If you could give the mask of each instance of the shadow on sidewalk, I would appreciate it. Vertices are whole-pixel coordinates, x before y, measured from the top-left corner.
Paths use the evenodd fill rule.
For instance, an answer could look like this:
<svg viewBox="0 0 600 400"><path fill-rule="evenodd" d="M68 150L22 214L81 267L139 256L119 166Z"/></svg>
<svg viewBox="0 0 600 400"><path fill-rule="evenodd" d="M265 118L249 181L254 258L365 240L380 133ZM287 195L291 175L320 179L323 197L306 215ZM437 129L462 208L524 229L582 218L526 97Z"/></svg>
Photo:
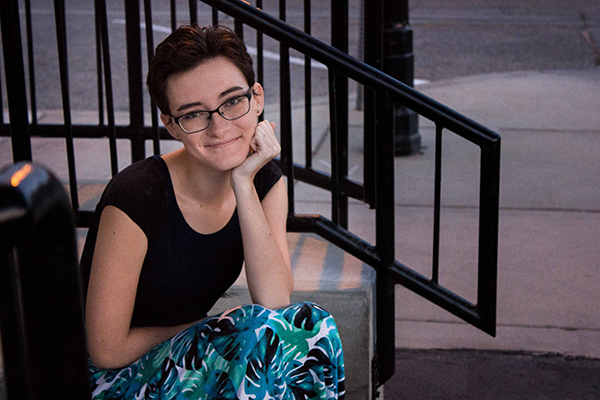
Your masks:
<svg viewBox="0 0 600 400"><path fill-rule="evenodd" d="M569 357L555 354L536 354L521 352L463 350L409 350L397 349L396 354L396 373L385 386L384 395L385 400L408 399L503 399L543 399L547 400L582 399L600 399L600 359L596 359Z"/></svg>

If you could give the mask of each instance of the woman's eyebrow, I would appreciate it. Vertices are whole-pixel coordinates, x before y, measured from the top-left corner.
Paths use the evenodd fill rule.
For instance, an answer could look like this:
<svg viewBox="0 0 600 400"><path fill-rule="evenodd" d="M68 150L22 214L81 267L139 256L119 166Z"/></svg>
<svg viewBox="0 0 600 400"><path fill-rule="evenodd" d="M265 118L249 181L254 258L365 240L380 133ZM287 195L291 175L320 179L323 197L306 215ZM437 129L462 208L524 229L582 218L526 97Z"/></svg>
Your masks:
<svg viewBox="0 0 600 400"><path fill-rule="evenodd" d="M240 90L244 90L244 88L239 86L234 86L224 91L219 94L218 98L221 99L225 97L229 94ZM189 103L183 105L179 107L176 111L181 111L194 107L201 106L202 102L198 101L197 102Z"/></svg>
<svg viewBox="0 0 600 400"><path fill-rule="evenodd" d="M235 86L226 90L219 95L219 98L222 98L233 92L241 90L244 90L244 88L239 86Z"/></svg>

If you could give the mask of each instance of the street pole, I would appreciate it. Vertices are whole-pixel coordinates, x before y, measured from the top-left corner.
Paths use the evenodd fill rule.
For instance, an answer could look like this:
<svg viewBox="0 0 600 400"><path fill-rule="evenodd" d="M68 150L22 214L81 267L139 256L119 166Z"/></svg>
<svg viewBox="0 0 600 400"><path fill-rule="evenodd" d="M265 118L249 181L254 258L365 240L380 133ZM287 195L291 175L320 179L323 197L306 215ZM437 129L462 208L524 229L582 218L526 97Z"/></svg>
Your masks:
<svg viewBox="0 0 600 400"><path fill-rule="evenodd" d="M387 74L414 88L414 65L413 42L413 33L409 23L409 0L384 0L383 53L383 71ZM394 111L395 121L395 156L401 156L414 154L419 152L421 147L421 137L418 131L418 115L413 111L397 104Z"/></svg>

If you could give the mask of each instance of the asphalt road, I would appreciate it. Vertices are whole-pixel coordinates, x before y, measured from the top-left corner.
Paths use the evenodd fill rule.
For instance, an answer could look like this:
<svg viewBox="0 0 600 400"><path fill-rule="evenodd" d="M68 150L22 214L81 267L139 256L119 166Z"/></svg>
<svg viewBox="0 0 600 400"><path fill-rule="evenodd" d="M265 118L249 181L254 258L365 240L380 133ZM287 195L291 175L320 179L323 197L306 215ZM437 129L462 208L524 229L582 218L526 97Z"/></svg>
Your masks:
<svg viewBox="0 0 600 400"><path fill-rule="evenodd" d="M600 61L600 2L590 0L547 0L543 2L531 0L498 0L482 2L470 0L412 0L410 4L410 21L414 36L415 79L433 81L493 72L595 68ZM93 8L88 0L67 0L66 4L70 86L71 100L74 109L88 110L97 108L97 75ZM32 9L36 94L38 109L59 109L61 105L60 85L52 2L40 0L32 0ZM125 49L124 8L122 1L107 0L108 18L115 106L117 110L127 110L127 75ZM265 85L268 103L277 103L279 98L279 43L265 37ZM330 1L312 1L312 35L326 42L330 42ZM152 4L154 45L160 42L170 31L168 0L154 0ZM362 0L351 0L350 5L349 54L359 57L360 6ZM292 98L298 100L304 97L303 57L292 50ZM327 96L327 70L316 64L312 70L312 89L314 97ZM299 0L289 0L286 6L286 20L302 30L304 21L303 2ZM189 22L187 2L179 0L177 11L177 25ZM211 8L199 4L199 23L211 24ZM279 16L278 0L264 1L263 10L274 15ZM256 48L256 32L246 26L245 37L250 50ZM233 24L232 19L222 14L219 22L229 25ZM142 48L144 66L147 59L146 43L143 39ZM356 86L351 82L350 93L354 95ZM24 15L22 11L22 25L24 30Z"/></svg>

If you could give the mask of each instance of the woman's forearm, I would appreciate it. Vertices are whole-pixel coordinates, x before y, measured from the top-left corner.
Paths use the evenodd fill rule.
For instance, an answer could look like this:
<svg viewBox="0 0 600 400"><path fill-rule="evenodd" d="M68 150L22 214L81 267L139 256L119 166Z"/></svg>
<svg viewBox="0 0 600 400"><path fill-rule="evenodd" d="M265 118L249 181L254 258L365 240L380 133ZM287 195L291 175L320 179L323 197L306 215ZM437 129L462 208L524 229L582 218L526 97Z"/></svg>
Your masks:
<svg viewBox="0 0 600 400"><path fill-rule="evenodd" d="M95 366L102 369L111 369L122 368L136 361L156 346L188 328L199 321L196 321L176 326L160 327L140 327L132 328L127 336L120 340L116 337L108 343L104 343L98 348L90 347L90 357Z"/></svg>
<svg viewBox="0 0 600 400"><path fill-rule="evenodd" d="M284 255L272 232L253 184L237 184L234 188L243 242L246 273L249 289L253 302L260 304L268 308L280 308L289 304L289 298L293 288L293 280L287 255Z"/></svg>

